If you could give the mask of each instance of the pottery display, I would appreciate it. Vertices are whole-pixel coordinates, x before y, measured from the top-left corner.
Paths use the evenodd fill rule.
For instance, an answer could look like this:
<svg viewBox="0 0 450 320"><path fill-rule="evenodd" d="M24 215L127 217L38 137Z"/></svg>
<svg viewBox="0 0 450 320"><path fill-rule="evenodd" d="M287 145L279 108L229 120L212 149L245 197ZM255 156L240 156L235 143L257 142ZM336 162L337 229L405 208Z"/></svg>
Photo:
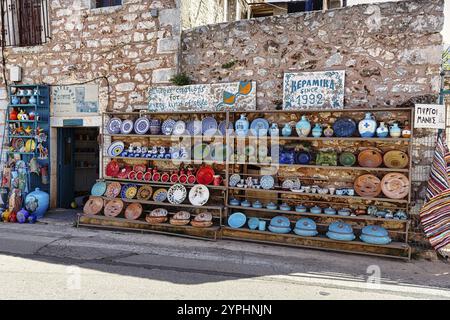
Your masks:
<svg viewBox="0 0 450 320"><path fill-rule="evenodd" d="M400 127L399 128L398 123L394 123L391 127L390 125L389 133L390 131L390 136L393 138L397 138L401 137L402 131Z"/></svg>
<svg viewBox="0 0 450 320"><path fill-rule="evenodd" d="M327 125L327 126L323 131L324 136L327 137L332 137L334 135L334 131L330 125Z"/></svg>
<svg viewBox="0 0 450 320"><path fill-rule="evenodd" d="M377 129L377 125L376 121L374 117L371 113L366 113L365 118L359 122L358 126L358 130L361 137L370 138L368 137L373 137L375 134Z"/></svg>
<svg viewBox="0 0 450 320"><path fill-rule="evenodd" d="M333 126L334 134L338 137L349 137L353 136L356 131L357 127L356 123L351 119L346 117L341 117L334 122Z"/></svg>
<svg viewBox="0 0 450 320"><path fill-rule="evenodd" d="M409 162L409 158L407 154L405 152L396 150L392 150L384 154L383 159L384 165L389 168L402 169L408 166Z"/></svg>
<svg viewBox="0 0 450 320"><path fill-rule="evenodd" d="M283 216L277 216L273 218L272 218L268 227L271 232L278 233L288 233L291 231L290 222L288 218Z"/></svg>
<svg viewBox="0 0 450 320"><path fill-rule="evenodd" d="M380 151L374 148L370 148L360 152L358 155L358 162L361 167L377 168L378 167L383 163L383 157Z"/></svg>
<svg viewBox="0 0 450 320"><path fill-rule="evenodd" d="M337 154L334 152L318 152L316 156L316 165L327 166L337 166Z"/></svg>
<svg viewBox="0 0 450 320"><path fill-rule="evenodd" d="M409 194L409 178L404 175L400 173L390 173L385 175L381 181L381 190L385 196L391 199L402 199Z"/></svg>
<svg viewBox="0 0 450 320"><path fill-rule="evenodd" d="M25 199L25 206L27 210L31 213L34 213L38 219L42 218L47 211L49 206L49 194L43 191L42 191L38 188L37 188L32 192L27 195Z"/></svg>
<svg viewBox="0 0 450 320"><path fill-rule="evenodd" d="M308 137L311 131L311 125L307 118L303 115L301 118L301 120L296 123L296 131L298 136L301 137Z"/></svg>
<svg viewBox="0 0 450 320"><path fill-rule="evenodd" d="M385 122L380 122L380 124L376 130L376 133L377 137L384 138L389 136L389 130L387 126L386 127Z"/></svg>
<svg viewBox="0 0 450 320"><path fill-rule="evenodd" d="M350 152L344 152L340 154L339 158L339 162L342 166L346 166L350 167L354 165L356 162L356 158L354 154Z"/></svg>
<svg viewBox="0 0 450 320"><path fill-rule="evenodd" d="M299 152L298 152L295 157L295 163L299 164L303 164L304 165L309 164L311 160L311 156L309 152L303 151Z"/></svg>

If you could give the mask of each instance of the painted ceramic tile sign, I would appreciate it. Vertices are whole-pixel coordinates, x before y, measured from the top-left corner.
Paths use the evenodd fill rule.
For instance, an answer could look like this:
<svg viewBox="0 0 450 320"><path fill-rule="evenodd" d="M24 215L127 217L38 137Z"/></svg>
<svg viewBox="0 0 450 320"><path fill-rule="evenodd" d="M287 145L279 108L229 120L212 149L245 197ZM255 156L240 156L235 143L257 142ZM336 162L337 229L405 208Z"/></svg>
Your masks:
<svg viewBox="0 0 450 320"><path fill-rule="evenodd" d="M340 109L344 108L344 95L345 73L344 69L336 71L301 72L291 73L284 73L283 98L283 109L287 110L292 109Z"/></svg>
<svg viewBox="0 0 450 320"><path fill-rule="evenodd" d="M149 89L149 111L157 112L162 111L213 111L236 110L256 110L256 81L241 81L241 82L210 84L204 84L181 86L169 86L153 87Z"/></svg>
<svg viewBox="0 0 450 320"><path fill-rule="evenodd" d="M414 124L415 128L420 128L441 129L445 129L446 124L445 121L445 106L437 104L415 104L415 122Z"/></svg>
<svg viewBox="0 0 450 320"><path fill-rule="evenodd" d="M97 114L99 110L99 87L95 84L83 84L85 85L56 86L52 87L52 115L57 116L67 116L79 114Z"/></svg>

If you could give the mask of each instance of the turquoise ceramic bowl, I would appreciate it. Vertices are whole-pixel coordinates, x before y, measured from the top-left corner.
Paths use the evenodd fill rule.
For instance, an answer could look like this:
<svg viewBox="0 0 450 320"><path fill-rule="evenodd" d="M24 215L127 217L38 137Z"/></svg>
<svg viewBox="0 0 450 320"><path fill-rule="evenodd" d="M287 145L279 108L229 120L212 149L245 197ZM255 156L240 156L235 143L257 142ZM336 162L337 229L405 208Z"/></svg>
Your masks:
<svg viewBox="0 0 450 320"><path fill-rule="evenodd" d="M279 227L271 225L269 225L268 230L274 233L278 233L283 234L288 233L292 230L291 229L290 227Z"/></svg>
<svg viewBox="0 0 450 320"><path fill-rule="evenodd" d="M360 236L360 239L364 242L371 244L385 245L390 243L392 241L390 237L386 236L371 236L363 234L363 235Z"/></svg>
<svg viewBox="0 0 450 320"><path fill-rule="evenodd" d="M352 227L348 224L341 221L337 221L332 223L329 225L329 231L334 233L345 234L353 234L353 230Z"/></svg>
<svg viewBox="0 0 450 320"><path fill-rule="evenodd" d="M292 231L294 231L294 233L300 236L309 237L313 237L317 235L318 233L318 232L314 230L310 230L298 229L296 228Z"/></svg>
<svg viewBox="0 0 450 320"><path fill-rule="evenodd" d="M351 241L355 239L355 235L353 233L349 234L339 233L328 231L326 234L328 238L335 240L344 241Z"/></svg>
<svg viewBox="0 0 450 320"><path fill-rule="evenodd" d="M298 229L310 231L314 231L317 229L316 224L312 219L306 218L301 218L303 219L299 219L296 223L295 228Z"/></svg>
<svg viewBox="0 0 450 320"><path fill-rule="evenodd" d="M248 220L248 225L249 229L254 230L256 230L257 229L259 225L259 221L261 220L257 219L259 218L253 217Z"/></svg>
<svg viewBox="0 0 450 320"><path fill-rule="evenodd" d="M290 222L288 218L284 216L277 216L273 218L272 218L270 222L270 225L276 227L285 227L290 228Z"/></svg>
<svg viewBox="0 0 450 320"><path fill-rule="evenodd" d="M236 212L229 216L228 221L228 225L232 228L240 228L245 225L245 224L247 220L246 215L241 212Z"/></svg>

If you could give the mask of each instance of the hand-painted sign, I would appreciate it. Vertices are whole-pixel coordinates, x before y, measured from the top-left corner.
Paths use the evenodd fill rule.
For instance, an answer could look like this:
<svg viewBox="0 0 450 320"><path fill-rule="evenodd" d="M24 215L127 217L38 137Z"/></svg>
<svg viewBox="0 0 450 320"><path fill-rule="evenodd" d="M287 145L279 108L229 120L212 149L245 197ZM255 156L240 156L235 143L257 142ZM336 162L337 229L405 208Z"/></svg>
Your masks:
<svg viewBox="0 0 450 320"><path fill-rule="evenodd" d="M415 120L414 127L417 128L443 129L445 129L446 125L445 118L445 106L437 104L415 104Z"/></svg>
<svg viewBox="0 0 450 320"><path fill-rule="evenodd" d="M345 71L342 70L338 71L301 72L295 73L284 73L283 109L306 109L310 108L319 109L342 109L344 106L344 93Z"/></svg>
<svg viewBox="0 0 450 320"><path fill-rule="evenodd" d="M242 82L211 84L205 84L181 86L172 86L154 87L149 89L149 111L157 112L158 111L212 111L235 110L256 110L256 82L252 81L240 81Z"/></svg>
<svg viewBox="0 0 450 320"><path fill-rule="evenodd" d="M84 84L86 85L56 86L52 87L52 116L69 116L79 114L97 114L99 110L99 87L95 84Z"/></svg>

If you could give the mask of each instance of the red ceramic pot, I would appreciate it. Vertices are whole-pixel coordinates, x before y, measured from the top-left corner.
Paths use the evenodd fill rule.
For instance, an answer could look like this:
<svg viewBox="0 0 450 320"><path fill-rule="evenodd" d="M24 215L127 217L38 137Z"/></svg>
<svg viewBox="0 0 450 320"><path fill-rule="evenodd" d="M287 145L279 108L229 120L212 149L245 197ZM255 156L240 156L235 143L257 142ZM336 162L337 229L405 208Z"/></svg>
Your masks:
<svg viewBox="0 0 450 320"><path fill-rule="evenodd" d="M130 171L128 175L128 179L133 180L136 178L136 172L134 171Z"/></svg>
<svg viewBox="0 0 450 320"><path fill-rule="evenodd" d="M136 173L136 177L134 177L138 180L143 180L144 173L143 171L139 171Z"/></svg>
<svg viewBox="0 0 450 320"><path fill-rule="evenodd" d="M168 182L169 182L170 178L170 175L167 173L163 173L161 176L161 181L165 183Z"/></svg>
<svg viewBox="0 0 450 320"><path fill-rule="evenodd" d="M155 181L156 182L160 180L161 176L162 175L158 172L154 172L152 176L152 181Z"/></svg>
<svg viewBox="0 0 450 320"><path fill-rule="evenodd" d="M188 180L188 176L184 174L183 174L179 176L179 183L184 184L186 184Z"/></svg>
<svg viewBox="0 0 450 320"><path fill-rule="evenodd" d="M143 175L143 179L146 181L151 181L152 177L152 176L151 172L147 172Z"/></svg>
<svg viewBox="0 0 450 320"><path fill-rule="evenodd" d="M191 174L192 175L188 175L187 178L187 183L190 184L195 184L196 180L196 179L195 175Z"/></svg>
<svg viewBox="0 0 450 320"><path fill-rule="evenodd" d="M177 173L173 173L170 177L170 182L173 183L177 183L179 180L179 175Z"/></svg>

